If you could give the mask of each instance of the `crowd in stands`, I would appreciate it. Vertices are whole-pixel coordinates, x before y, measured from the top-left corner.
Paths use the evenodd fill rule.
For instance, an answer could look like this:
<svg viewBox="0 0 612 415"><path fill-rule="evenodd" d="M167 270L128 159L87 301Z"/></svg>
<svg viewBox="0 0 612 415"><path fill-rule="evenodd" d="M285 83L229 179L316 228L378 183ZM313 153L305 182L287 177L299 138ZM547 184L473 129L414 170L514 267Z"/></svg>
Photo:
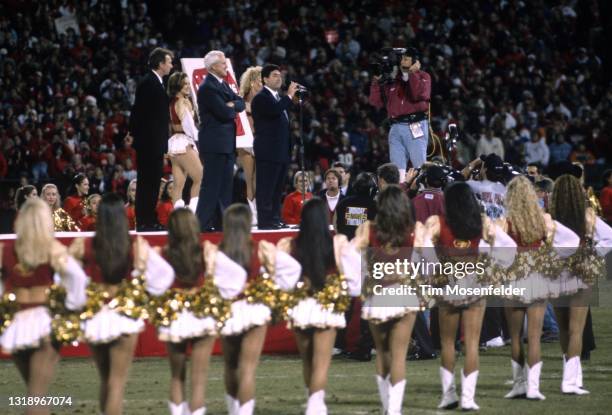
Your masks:
<svg viewBox="0 0 612 415"><path fill-rule="evenodd" d="M544 168L561 160L579 161L588 167L587 178L598 190L602 185L601 174L612 161L612 87L604 70L603 16L596 1L489 1L413 0L402 2L356 1L266 2L259 0L244 2L204 2L52 1L42 2L9 0L0 4L0 172L2 208L10 208L17 186L55 182L63 197L74 175L84 173L89 179L91 193L117 192L127 198L128 183L135 178L136 157L127 128L136 82L145 70L148 53L156 46L167 47L176 53L175 66L178 71L181 57L201 57L211 49L221 49L232 61L237 77L249 66L273 63L281 65L286 77L307 86L310 92L302 108L307 168L313 171L313 190L319 190L324 182L323 173L336 161L344 162L353 172L373 171L388 160L386 116L368 105L371 57L385 47L415 46L422 53L422 68L432 75L431 119L433 132L441 137L451 121L458 124L462 137L450 157L454 167L460 168L481 154L495 153L515 166L538 163ZM77 26L59 35L58 22L73 19ZM300 135L297 115L291 123L294 137ZM292 190L292 175L288 176L287 193Z"/></svg>

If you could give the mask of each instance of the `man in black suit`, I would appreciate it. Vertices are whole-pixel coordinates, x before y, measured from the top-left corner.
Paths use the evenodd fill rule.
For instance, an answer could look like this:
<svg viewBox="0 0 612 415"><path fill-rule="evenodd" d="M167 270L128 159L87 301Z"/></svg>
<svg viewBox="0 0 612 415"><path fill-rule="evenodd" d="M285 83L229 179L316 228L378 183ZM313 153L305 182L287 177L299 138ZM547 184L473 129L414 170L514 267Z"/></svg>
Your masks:
<svg viewBox="0 0 612 415"><path fill-rule="evenodd" d="M276 65L265 65L262 70L261 75L264 86L251 102L251 109L255 128L254 148L256 167L256 196L258 223L258 229L279 229L283 227L280 220L281 200L283 188L286 180L288 164L291 160L291 141L290 137L288 111L292 106L292 99L298 88L298 84L291 82L286 96L281 97L279 94L283 80L280 72L280 68Z"/></svg>
<svg viewBox="0 0 612 415"><path fill-rule="evenodd" d="M227 74L227 65L224 53L220 51L210 51L204 58L204 64L208 72L198 91L197 99L201 123L199 134L199 152L204 168L204 173L199 196L199 201L196 213L199 219L202 232L221 230L222 216L223 210L230 205L232 198L233 172L235 160L236 136L235 116L246 108L242 98L236 94L224 80Z"/></svg>
<svg viewBox="0 0 612 415"><path fill-rule="evenodd" d="M141 80L136 89L135 100L131 113L129 125L129 130L134 139L134 147L137 157L137 171L138 185L136 193L135 208L137 230L142 231L162 230L157 219L156 210L163 167L163 158L167 150L167 146L169 126L169 100L164 87L162 78L170 73L172 69L173 52L163 48L155 48L149 55L148 65L150 70Z"/></svg>

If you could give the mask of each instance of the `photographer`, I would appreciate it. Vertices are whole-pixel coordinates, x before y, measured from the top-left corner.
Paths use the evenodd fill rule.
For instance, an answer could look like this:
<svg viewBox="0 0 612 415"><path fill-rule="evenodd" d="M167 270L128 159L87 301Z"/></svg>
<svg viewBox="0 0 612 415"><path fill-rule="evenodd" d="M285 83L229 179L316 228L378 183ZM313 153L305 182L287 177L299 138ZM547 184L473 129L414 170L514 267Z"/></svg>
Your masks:
<svg viewBox="0 0 612 415"><path fill-rule="evenodd" d="M390 161L399 167L400 173L400 181L404 180L408 159L411 161L413 167L418 168L426 161L426 154L429 135L429 127L428 114L431 89L431 77L427 72L421 71L421 65L416 48L393 50L393 54L398 55L399 65L399 70L395 79L388 79L383 83L383 73L386 77L390 74L384 72L392 67L383 63L381 73L374 75L370 90L369 103L377 108L386 107L391 126L389 133L389 143Z"/></svg>
<svg viewBox="0 0 612 415"><path fill-rule="evenodd" d="M469 186L480 201L484 208L484 212L490 219L496 219L505 215L504 202L506 191L505 186L503 182L506 171L503 161L500 157L493 153L486 156L481 156L468 164L461 172L467 180ZM473 174L479 166L481 168L477 174ZM475 175L475 179L470 178Z"/></svg>
<svg viewBox="0 0 612 415"><path fill-rule="evenodd" d="M442 189L446 181L446 173L442 167L435 165L431 165L424 171L424 177L425 189L421 191L412 199L415 215L415 220L420 222L425 223L428 218L433 215L444 216L444 198Z"/></svg>

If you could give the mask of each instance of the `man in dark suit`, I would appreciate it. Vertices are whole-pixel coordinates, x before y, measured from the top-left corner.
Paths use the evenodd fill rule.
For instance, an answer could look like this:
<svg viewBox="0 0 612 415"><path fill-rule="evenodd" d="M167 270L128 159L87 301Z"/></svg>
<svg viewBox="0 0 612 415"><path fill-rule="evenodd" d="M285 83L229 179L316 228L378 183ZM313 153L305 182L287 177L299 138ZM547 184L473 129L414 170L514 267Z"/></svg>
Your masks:
<svg viewBox="0 0 612 415"><path fill-rule="evenodd" d="M261 75L264 86L251 102L251 109L255 128L254 148L256 167L256 196L258 223L258 229L279 229L283 227L280 220L281 200L283 188L286 180L288 164L291 160L291 141L290 137L288 111L292 106L292 99L298 88L298 84L291 82L286 96L281 97L279 94L283 80L280 72L280 68L276 65L265 65L262 70Z"/></svg>
<svg viewBox="0 0 612 415"><path fill-rule="evenodd" d="M236 138L235 116L246 108L242 98L236 94L224 80L227 74L227 65L225 55L220 51L210 51L204 58L204 64L208 72L198 91L197 99L201 123L201 128L199 132L199 152L204 168L204 174L201 186L198 206L196 212L203 232L221 230L222 216L223 210L230 205L232 197L233 173L235 160Z"/></svg>
<svg viewBox="0 0 612 415"><path fill-rule="evenodd" d="M131 113L129 125L129 130L134 139L134 149L136 150L138 187L136 193L135 208L137 231L153 231L162 229L157 220L156 209L163 166L163 158L167 150L167 146L169 126L169 100L163 84L162 78L170 73L172 69L173 52L163 48L156 48L149 55L148 65L150 70L142 79L136 89L135 100Z"/></svg>

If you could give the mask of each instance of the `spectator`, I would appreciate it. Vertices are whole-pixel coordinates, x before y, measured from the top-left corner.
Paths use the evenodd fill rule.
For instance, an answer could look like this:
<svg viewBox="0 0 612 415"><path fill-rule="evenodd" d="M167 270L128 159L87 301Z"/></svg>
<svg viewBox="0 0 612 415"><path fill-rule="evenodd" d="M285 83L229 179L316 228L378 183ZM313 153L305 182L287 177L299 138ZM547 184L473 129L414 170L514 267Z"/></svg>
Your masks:
<svg viewBox="0 0 612 415"><path fill-rule="evenodd" d="M305 201L310 199L314 196L309 190L311 187L311 181L308 174L301 171L295 173L293 180L293 186L296 190L285 197L282 209L282 220L287 224L291 224L295 225L300 223L301 213L302 208Z"/></svg>
<svg viewBox="0 0 612 415"><path fill-rule="evenodd" d="M390 163L386 163L377 168L378 188L381 193L388 185L399 184L399 169L394 164Z"/></svg>
<svg viewBox="0 0 612 415"><path fill-rule="evenodd" d="M577 149L573 151L570 155L570 162L577 162L583 165L587 165L594 164L596 160L592 152L585 147L587 146L583 143L580 143Z"/></svg>
<svg viewBox="0 0 612 415"><path fill-rule="evenodd" d="M572 151L572 146L568 143L567 143L563 134L557 134L555 137L554 142L549 145L550 159L550 165L555 164L559 162L568 160L570 155Z"/></svg>
<svg viewBox="0 0 612 415"><path fill-rule="evenodd" d="M549 149L544 137L539 135L539 133L535 132L531 136L531 141L525 143L525 161L529 164L538 163L544 167L548 166L549 160Z"/></svg>
<svg viewBox="0 0 612 415"><path fill-rule="evenodd" d="M505 153L503 143L500 138L493 136L493 132L489 130L486 134L481 134L480 138L477 143L476 150L476 155L487 155L492 153L498 155L503 161Z"/></svg>
<svg viewBox="0 0 612 415"><path fill-rule="evenodd" d="M336 208L336 213L334 226L337 232L346 236L350 241L355 235L355 231L360 225L368 220L373 220L376 215L376 204L375 197L377 189L377 185L375 177L371 174L366 172L361 172L354 181L352 192L350 196L344 198L338 204Z"/></svg>
<svg viewBox="0 0 612 415"><path fill-rule="evenodd" d="M324 173L324 178L326 189L321 191L320 196L327 203L329 214L330 223L333 223L334 214L338 203L343 197L339 187L342 181L341 175L337 171L333 169L329 169Z"/></svg>

